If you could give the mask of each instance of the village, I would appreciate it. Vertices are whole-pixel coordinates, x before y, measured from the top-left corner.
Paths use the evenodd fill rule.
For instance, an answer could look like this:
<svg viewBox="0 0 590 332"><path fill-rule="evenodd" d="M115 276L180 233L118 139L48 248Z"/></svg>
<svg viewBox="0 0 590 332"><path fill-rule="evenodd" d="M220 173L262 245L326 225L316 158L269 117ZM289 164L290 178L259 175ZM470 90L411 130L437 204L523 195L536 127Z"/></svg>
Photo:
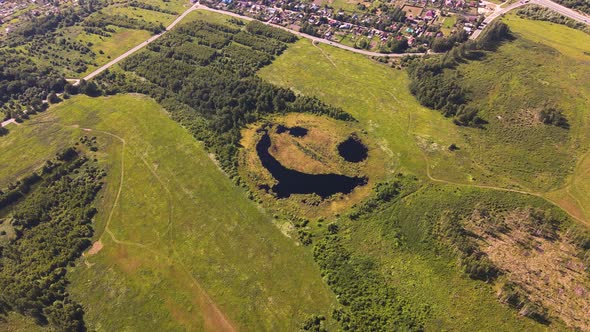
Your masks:
<svg viewBox="0 0 590 332"><path fill-rule="evenodd" d="M59 1L39 0L0 0L0 34L9 33L25 15L31 15L33 16L46 15L53 12L54 13L59 11L59 5L67 3L74 3L75 0L63 0Z"/></svg>
<svg viewBox="0 0 590 332"><path fill-rule="evenodd" d="M482 1L446 0L395 0L377 5L359 2L353 7L348 1L346 8L339 8L336 2L319 0L309 2L298 0L260 0L256 1L234 0L201 0L201 3L213 8L232 12L250 17L352 47L385 53L424 52L433 38L448 37L463 30L467 36L476 30L486 14L493 11L496 5Z"/></svg>

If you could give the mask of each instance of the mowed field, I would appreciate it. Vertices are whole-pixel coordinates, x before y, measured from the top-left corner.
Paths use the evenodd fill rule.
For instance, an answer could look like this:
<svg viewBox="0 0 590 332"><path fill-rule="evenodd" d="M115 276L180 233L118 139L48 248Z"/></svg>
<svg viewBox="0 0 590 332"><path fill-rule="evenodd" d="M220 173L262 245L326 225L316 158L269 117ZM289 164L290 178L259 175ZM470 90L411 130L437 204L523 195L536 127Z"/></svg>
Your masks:
<svg viewBox="0 0 590 332"><path fill-rule="evenodd" d="M36 168L63 146L74 144L83 135L96 136L99 144L100 162L108 171L106 186L98 201L99 212L95 222L97 244L92 255L86 254L68 274L71 295L85 307L85 319L89 329L109 331L122 330L295 330L309 314L329 315L335 299L323 281L309 254L284 235L254 203L219 170L200 144L168 117L155 101L141 95L121 95L105 98L74 97L13 129L10 134L0 139L3 152L0 165L12 165L0 169L0 179L13 179Z"/></svg>

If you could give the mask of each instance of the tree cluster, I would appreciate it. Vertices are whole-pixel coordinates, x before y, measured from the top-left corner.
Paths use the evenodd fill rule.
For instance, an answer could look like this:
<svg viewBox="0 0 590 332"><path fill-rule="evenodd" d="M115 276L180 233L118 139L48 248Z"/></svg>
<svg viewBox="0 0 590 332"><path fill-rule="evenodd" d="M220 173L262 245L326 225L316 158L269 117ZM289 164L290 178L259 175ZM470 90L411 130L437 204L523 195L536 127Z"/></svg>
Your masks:
<svg viewBox="0 0 590 332"><path fill-rule="evenodd" d="M590 3L586 0L555 0L555 2L559 3L565 6L573 9L578 10L587 14L590 14Z"/></svg>
<svg viewBox="0 0 590 332"><path fill-rule="evenodd" d="M139 8L152 11L173 15L177 15L178 13L158 6L141 2L134 0L133 0L128 3L129 7Z"/></svg>
<svg viewBox="0 0 590 332"><path fill-rule="evenodd" d="M144 30L152 32L153 34L157 34L166 29L161 23L159 25L140 19L134 18L119 14L113 14L111 15L100 12L88 18L83 22L84 26L88 27L101 28L105 28L110 25L112 25L124 28L133 29Z"/></svg>
<svg viewBox="0 0 590 332"><path fill-rule="evenodd" d="M565 129L569 129L569 124L566 118L561 111L555 108L551 107L540 109L539 116L540 119L544 124L556 126Z"/></svg>
<svg viewBox="0 0 590 332"><path fill-rule="evenodd" d="M41 175L35 174L21 181L19 185L7 191L9 195L17 190L19 197L8 203L4 202L0 210L3 214L8 213L10 223L16 233L16 237L7 243L0 245L0 312L15 311L33 318L41 325L49 325L63 331L85 331L82 307L71 299L67 291L66 268L73 263L90 244L90 239L93 233L91 223L96 210L92 204L102 184L101 180L105 173L71 147L59 155L55 160L47 162Z"/></svg>
<svg viewBox="0 0 590 332"><path fill-rule="evenodd" d="M425 308L421 310L412 305L399 296L395 288L386 283L380 275L376 263L367 257L356 256L346 248L342 244L338 235L329 235L316 243L313 250L314 258L318 264L323 278L335 293L342 307L333 311L333 318L341 324L343 330L362 331L377 331L420 330L424 328L424 317L427 313Z"/></svg>
<svg viewBox="0 0 590 332"><path fill-rule="evenodd" d="M437 231L442 240L450 243L452 247L458 254L460 262L465 272L473 279L487 281L487 282L495 280L500 274L500 270L493 264L489 258L479 247L468 231L464 228L463 223L456 215L441 219L439 227Z"/></svg>
<svg viewBox="0 0 590 332"><path fill-rule="evenodd" d="M295 42L298 38L296 36L286 31L268 26L258 21L251 21L246 25L246 29L249 33L275 39L282 42L289 43Z"/></svg>
<svg viewBox="0 0 590 332"><path fill-rule="evenodd" d="M496 21L488 26L480 36L477 42L467 41L454 47L442 56L431 58L409 58L402 60L407 67L410 78L410 90L422 105L440 111L447 117L452 117L455 124L463 126L482 127L486 122L478 116L478 110L468 104L468 92L460 84L460 78L456 68L459 63L481 56L481 51L492 50L504 40L511 37L508 26L501 22Z"/></svg>
<svg viewBox="0 0 590 332"><path fill-rule="evenodd" d="M16 51L12 50L0 50L0 108L5 114L6 118L15 117L17 118L23 116L23 106L29 106L28 112L34 112L43 110L42 102L50 92L63 92L66 82L63 76L51 67L39 65L27 57Z"/></svg>

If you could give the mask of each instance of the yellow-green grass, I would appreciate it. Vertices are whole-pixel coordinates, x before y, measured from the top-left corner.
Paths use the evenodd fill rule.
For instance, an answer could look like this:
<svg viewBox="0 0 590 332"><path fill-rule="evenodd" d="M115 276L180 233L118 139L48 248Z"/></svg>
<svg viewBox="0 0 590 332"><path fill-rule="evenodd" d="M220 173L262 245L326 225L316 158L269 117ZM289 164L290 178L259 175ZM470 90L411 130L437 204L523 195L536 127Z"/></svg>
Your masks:
<svg viewBox="0 0 590 332"><path fill-rule="evenodd" d="M132 18L141 19L155 24L159 24L161 23L165 26L167 26L175 20L179 16L140 8L133 7L113 6L109 6L101 10L102 13L112 15L123 15Z"/></svg>
<svg viewBox="0 0 590 332"><path fill-rule="evenodd" d="M170 11L180 14L191 6L190 1L186 0L172 0L168 1L156 0L139 0L138 2L154 6Z"/></svg>
<svg viewBox="0 0 590 332"><path fill-rule="evenodd" d="M331 217L336 214L345 212L353 205L359 203L371 193L374 186L385 178L393 158L384 153L377 143L353 122L335 120L330 118L298 113L273 117L262 123L255 124L242 131L242 139L240 143L244 148L240 154L240 175L249 185L252 191L262 198L263 207L269 211L305 217L311 219L322 217ZM269 151L282 165L290 169L309 174L340 174L352 177L368 177L367 183L356 188L349 194L338 194L323 200L314 195L294 194L287 198L276 200L273 195L260 187L262 185L272 186L277 183L268 170L262 166L256 147L261 135L258 131L262 124L279 124L289 127L299 126L309 130L304 137L294 137L286 133L277 134L274 127L267 131L273 143ZM352 135L357 136L368 149L368 158L357 163L348 162L338 155L337 145L347 139Z"/></svg>
<svg viewBox="0 0 590 332"><path fill-rule="evenodd" d="M183 20L179 25L198 20L214 23L222 24L226 23L231 19L237 19L230 16L217 13L204 10L196 10L189 13Z"/></svg>
<svg viewBox="0 0 590 332"><path fill-rule="evenodd" d="M469 185L470 176L476 177L471 184L478 185L484 184L498 188L515 188L525 191L542 181L533 177L524 177L517 172L489 172L490 167L480 155L482 146L473 143L475 137L484 137L492 131L457 127L437 113L419 106L408 90L408 79L406 74L352 53L325 46L314 47L302 39L288 50L272 64L258 72L262 78L305 95L314 95L326 102L341 107L354 116L381 142L383 147L399 158L396 170L413 173L427 179L425 169L429 166L431 177ZM528 330L545 328L530 321L517 318L516 313L496 302L494 289L471 281L447 260L424 252L411 250L392 251L390 238L372 224L355 223L352 247L378 259L391 283L415 303L432 303L433 316L438 320L427 323L430 330L454 330L468 326L474 330ZM415 217L402 216L399 220L429 218L429 203L443 201L445 197L456 196L459 201L463 194L484 195L480 188L455 187L437 185L404 199L409 211L417 210ZM575 114L570 131L581 138L584 113L575 113L581 108L580 99L587 95L585 88L580 88L577 100L570 103L574 109L568 109L568 116ZM408 222L404 233L424 234L424 225ZM572 194L589 192L590 187L577 184L571 187ZM457 155L447 152L446 148L452 141L462 149ZM558 67L566 75L581 77L580 69L571 71ZM480 71L488 71L491 80L499 78L493 75L494 67L488 68L478 67ZM590 167L580 163L578 175L587 174ZM570 91L576 91L580 83L570 83ZM549 154L544 156L562 161L564 157ZM389 220L390 215L385 213L376 220ZM409 242L421 243L426 239L412 238ZM556 200L552 200L571 213L567 206ZM500 191L496 197L511 197ZM517 44L500 47L500 52ZM544 56L545 49L538 49L539 56ZM430 209L439 209L434 203ZM587 195L579 201L588 200ZM504 151L509 157L511 151ZM423 222L435 222L428 219Z"/></svg>
<svg viewBox="0 0 590 332"><path fill-rule="evenodd" d="M545 193L548 198L555 202L578 219L586 222L590 221L590 194L590 180L587 175L590 143L590 122L589 115L590 103L587 98L590 93L590 73L587 69L590 64L590 36L580 31L552 23L522 19L511 14L503 19L510 27L516 37L515 41L505 43L496 52L487 54L483 61L476 61L460 67L473 93L473 98L482 108L490 123L486 132L474 132L472 144L480 146L481 152L477 157L497 174L509 177L534 191ZM527 105L536 106L544 103L562 109L570 125L568 130L542 125L506 121L513 115L526 111Z"/></svg>
<svg viewBox="0 0 590 332"><path fill-rule="evenodd" d="M442 24L441 29L445 35L449 35L450 34L452 29L456 23L457 22L457 18L455 15L451 15L451 16L445 18Z"/></svg>
<svg viewBox="0 0 590 332"><path fill-rule="evenodd" d="M494 184L509 185L506 181L496 179L490 180L491 175L471 162L471 149L467 144L460 128L437 112L422 107L408 91L409 80L405 71L396 70L387 65L381 64L355 53L323 45L314 46L307 40L300 40L269 66L262 69L258 74L263 78L273 83L293 89L297 93L318 97L327 103L340 107L354 116L364 128L374 135L383 149L397 158L398 162L392 170L408 172L426 177L426 169L429 164L429 173L434 177L466 183ZM462 149L455 152L449 152L448 148L453 142Z"/></svg>
<svg viewBox="0 0 590 332"><path fill-rule="evenodd" d="M105 246L97 254L85 257L68 274L71 283L70 292L85 308L85 318L89 328L99 330L221 330L224 316L235 328L246 330L295 330L307 315L316 313L328 316L335 301L307 252L281 233L269 218L217 168L199 143L186 131L170 119L155 101L141 95L121 95L107 98L76 97L66 101L16 128L7 136L0 138L3 153L1 165L10 164L0 172L2 179L15 179L17 175L40 166L43 160L50 158L59 147L72 144L82 135L97 136L100 147L100 162L108 171L105 187L98 202L99 213L95 219L96 236Z"/></svg>
<svg viewBox="0 0 590 332"><path fill-rule="evenodd" d="M554 48L563 54L577 60L590 61L590 35L580 30L570 28L566 26L550 22L531 20L520 18L514 14L510 14L503 18L503 22L507 23L512 31L522 37L537 43L541 43Z"/></svg>
<svg viewBox="0 0 590 332"><path fill-rule="evenodd" d="M439 180L514 189L538 193L554 190L567 183L567 174L588 146L588 134L587 101L583 98L590 93L586 61L559 54L540 44L535 46L533 52L523 46L531 46L527 29L532 29L533 36L545 31L545 22L530 22L510 17L509 22L518 40L502 45L496 54L489 54L490 60L500 55L508 59L497 64L477 60L461 68L465 73L472 72L474 86L478 85L482 93L474 95L474 99L481 102L487 98L488 92L481 89L493 83L510 90L516 96L534 93L539 98L556 97L573 126L567 131L553 127L539 126L522 139L514 140L504 147L502 140L509 136L493 128L497 109L484 114L491 123L486 130L463 128L456 126L436 112L421 107L408 90L408 79L405 72L395 70L353 53L326 46L312 46L309 41L301 40L289 49L271 65L261 70L258 75L272 82L306 95L316 95L326 102L339 106L354 116L379 139L385 149L399 156L399 164L397 169L424 176L428 158L431 176ZM583 46L576 46L582 49L589 47L588 36L566 27L555 25L556 31L547 33L548 43L556 46L561 36L573 32ZM498 72L502 70L513 77L509 85L501 81ZM530 68L530 57L536 58L544 67ZM461 150L452 154L446 148L452 143L457 144ZM561 51L571 55L572 49L565 45ZM556 200L551 199L573 214L569 207ZM509 70L504 67L515 62L519 65ZM507 98L497 95L497 102L505 102ZM575 197L582 202L584 197ZM510 135L518 135L515 130ZM575 184L581 188L579 180Z"/></svg>
<svg viewBox="0 0 590 332"><path fill-rule="evenodd" d="M396 288L400 295L416 307L429 307L429 313L426 318L425 331L457 331L466 329L472 331L559 331L564 330L563 324L555 318L549 327L520 316L517 311L498 301L498 283L492 284L472 280L461 270L456 259L441 251L434 250L437 240L429 230L436 229L434 225L450 211L471 211L479 206L504 209L527 206L546 208L548 204L537 198L510 193L438 184L427 184L416 192L406 197L399 202L366 219L350 222L350 247L358 254L368 255L377 261L383 275L392 286ZM393 234L401 234L398 238Z"/></svg>
<svg viewBox="0 0 590 332"><path fill-rule="evenodd" d="M85 43L91 42L92 44L91 50L96 54L94 62L100 66L119 56L149 38L152 34L148 31L123 28L112 26L108 26L117 32L113 33L110 38L88 33L82 31L77 38L80 42ZM88 68L87 72L79 76L83 76L91 72L97 67L92 66Z"/></svg>
<svg viewBox="0 0 590 332"><path fill-rule="evenodd" d="M322 7L324 5L328 5L334 8L337 12L340 8L344 11L351 12L360 12L357 7L358 4L364 3L367 7L371 7L371 3L360 0L323 0L321 3Z"/></svg>
<svg viewBox="0 0 590 332"><path fill-rule="evenodd" d="M53 332L54 330L50 328L37 325L32 318L29 318L12 312L4 317L6 321L0 322L0 330L8 332L19 331L35 332L40 331Z"/></svg>

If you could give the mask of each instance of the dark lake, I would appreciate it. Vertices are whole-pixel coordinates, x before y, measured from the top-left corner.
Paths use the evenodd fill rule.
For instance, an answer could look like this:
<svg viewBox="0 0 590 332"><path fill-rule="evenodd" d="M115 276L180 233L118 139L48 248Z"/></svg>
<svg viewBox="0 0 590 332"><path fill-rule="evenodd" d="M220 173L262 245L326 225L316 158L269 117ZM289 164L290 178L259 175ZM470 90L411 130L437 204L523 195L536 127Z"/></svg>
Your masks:
<svg viewBox="0 0 590 332"><path fill-rule="evenodd" d="M298 126L291 127L287 127L282 125L278 125L276 129L276 133L279 134L283 133L287 131L288 131L291 136L298 137L303 137L308 134L308 129Z"/></svg>
<svg viewBox="0 0 590 332"><path fill-rule="evenodd" d="M356 163L360 162L366 159L368 155L368 149L358 138L351 136L346 140L338 145L338 152L346 161Z"/></svg>
<svg viewBox="0 0 590 332"><path fill-rule="evenodd" d="M323 199L327 198L337 193L349 194L357 186L365 185L367 182L367 177L352 177L336 174L309 174L290 169L284 166L269 153L269 149L271 145L271 139L266 131L256 146L257 153L263 166L267 169L278 182L270 189L280 198L286 198L293 194L309 194L313 193L318 195Z"/></svg>

